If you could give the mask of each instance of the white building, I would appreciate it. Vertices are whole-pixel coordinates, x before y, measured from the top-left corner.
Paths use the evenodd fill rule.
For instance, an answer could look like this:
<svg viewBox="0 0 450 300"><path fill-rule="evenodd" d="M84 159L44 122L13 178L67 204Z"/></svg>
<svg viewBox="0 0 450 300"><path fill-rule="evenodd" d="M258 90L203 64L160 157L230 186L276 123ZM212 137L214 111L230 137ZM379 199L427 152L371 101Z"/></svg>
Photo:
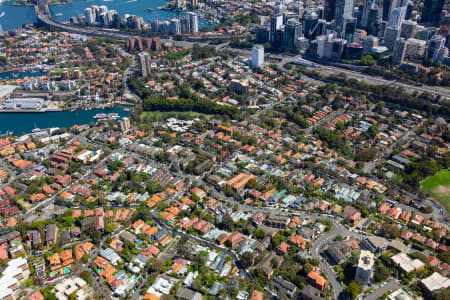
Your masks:
<svg viewBox="0 0 450 300"><path fill-rule="evenodd" d="M0 299L15 299L14 294L19 288L20 282L28 278L29 274L28 264L26 259L22 257L13 259L8 262L6 269L3 270L2 275L0 279Z"/></svg>
<svg viewBox="0 0 450 300"><path fill-rule="evenodd" d="M361 250L361 251L357 268L355 278L355 280L360 280L366 283L371 279L374 262L374 255L369 251L365 250Z"/></svg>
<svg viewBox="0 0 450 300"><path fill-rule="evenodd" d="M264 47L261 45L254 45L252 49L252 55L251 53L252 58L251 65L254 66L259 67L263 65L264 63Z"/></svg>
<svg viewBox="0 0 450 300"><path fill-rule="evenodd" d="M198 33L199 29L198 20L198 15L193 12L189 12L188 14L189 16L190 28L190 32L193 33Z"/></svg>

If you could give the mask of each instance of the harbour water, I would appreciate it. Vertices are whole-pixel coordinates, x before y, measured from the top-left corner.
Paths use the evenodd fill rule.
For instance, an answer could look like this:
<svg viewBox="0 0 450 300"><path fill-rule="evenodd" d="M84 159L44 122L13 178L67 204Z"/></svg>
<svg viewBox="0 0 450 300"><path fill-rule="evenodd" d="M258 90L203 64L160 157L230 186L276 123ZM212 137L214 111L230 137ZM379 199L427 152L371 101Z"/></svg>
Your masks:
<svg viewBox="0 0 450 300"><path fill-rule="evenodd" d="M25 23L33 23L37 21L36 15L34 9L34 7L30 6L13 6L15 0L11 0L9 1L4 1L0 2L0 15L4 15L0 19L0 24L4 30L16 29L21 27Z"/></svg>
<svg viewBox="0 0 450 300"><path fill-rule="evenodd" d="M29 133L36 128L69 127L76 125L88 124L96 121L93 117L98 113L103 113L107 114L112 113L116 113L121 117L129 116L129 112L119 108L109 108L107 109L100 109L68 111L37 113L0 113L0 134L4 134L8 131L12 131L14 135L19 135L23 133Z"/></svg>
<svg viewBox="0 0 450 300"><path fill-rule="evenodd" d="M38 77L46 75L48 73L40 72L23 72L12 71L8 72L0 73L0 80L7 79L12 79L10 80L19 79L30 78L34 77Z"/></svg>
<svg viewBox="0 0 450 300"><path fill-rule="evenodd" d="M50 6L50 11L54 19L60 21L69 21L71 17L75 17L79 14L84 15L84 9L93 5L98 5L96 6L104 5L108 7L108 10L116 10L123 18L126 14L142 16L145 22L149 24L151 19L157 19L163 21L169 20L173 18L179 18L181 13L177 11L159 10L156 8L163 6L167 3L167 0L90 0L73 0L71 4L63 5L54 5ZM199 17L199 27L201 28L210 25L203 19ZM153 11L146 10L149 8L154 9Z"/></svg>
<svg viewBox="0 0 450 300"><path fill-rule="evenodd" d="M168 0L73 0L71 4L59 5L54 5L50 6L50 11L54 19L60 21L69 21L71 17L77 16L79 14L84 14L84 9L93 5L106 5L111 10L113 9L120 13L122 17L126 14L142 16L145 22L149 23L151 19L158 19L162 21L180 17L181 13L176 11L158 10L157 8L166 4ZM0 16L0 24L4 30L16 29L21 27L25 23L33 23L37 21L33 6L17 6L13 5L16 0L7 0L0 3ZM205 19L199 18L199 28L211 26ZM146 10L149 8L155 9L152 11Z"/></svg>

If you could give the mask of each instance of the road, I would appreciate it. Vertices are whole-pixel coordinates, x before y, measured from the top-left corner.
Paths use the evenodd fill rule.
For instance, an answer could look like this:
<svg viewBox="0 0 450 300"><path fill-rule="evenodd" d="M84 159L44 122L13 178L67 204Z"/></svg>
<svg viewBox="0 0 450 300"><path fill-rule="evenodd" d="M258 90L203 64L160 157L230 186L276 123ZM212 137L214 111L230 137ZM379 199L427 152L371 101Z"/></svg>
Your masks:
<svg viewBox="0 0 450 300"><path fill-rule="evenodd" d="M376 289L370 294L363 298L363 300L375 300L379 299L386 293L392 291L394 291L401 287L394 279L390 280L382 286L381 286Z"/></svg>
<svg viewBox="0 0 450 300"><path fill-rule="evenodd" d="M333 227L331 231L313 242L312 247L310 250L311 256L316 259L320 260L320 265L319 263L320 270L326 274L329 282L332 284L333 290L334 299L338 299L344 290L342 286L337 279L335 274L331 266L322 258L320 254L325 246L333 241L335 237L339 235L343 237L350 236L354 238L362 239L366 236L347 230L338 220L327 218L333 222Z"/></svg>

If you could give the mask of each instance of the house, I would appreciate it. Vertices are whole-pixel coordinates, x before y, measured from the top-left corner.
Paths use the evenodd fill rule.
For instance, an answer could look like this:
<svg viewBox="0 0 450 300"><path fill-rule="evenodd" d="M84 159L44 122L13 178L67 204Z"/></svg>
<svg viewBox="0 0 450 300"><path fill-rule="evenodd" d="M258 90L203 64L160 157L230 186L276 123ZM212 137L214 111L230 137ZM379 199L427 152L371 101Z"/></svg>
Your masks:
<svg viewBox="0 0 450 300"><path fill-rule="evenodd" d="M281 276L277 276L274 280L274 288L278 291L284 291L286 295L290 298L292 298L295 293L297 288L296 285L286 280Z"/></svg>
<svg viewBox="0 0 450 300"><path fill-rule="evenodd" d="M334 242L329 245L327 251L326 249L326 253L330 259L333 264L341 264L346 261L347 257L351 252L352 249L347 244L342 241L336 241L338 242Z"/></svg>
<svg viewBox="0 0 450 300"><path fill-rule="evenodd" d="M297 247L304 249L306 248L306 242L304 238L303 240L303 237L297 234L292 236L291 236L289 240L288 239L288 243Z"/></svg>
<svg viewBox="0 0 450 300"><path fill-rule="evenodd" d="M312 285L317 289L321 291L323 291L327 286L327 281L321 276L317 270L312 270L307 274L307 278L311 285Z"/></svg>
<svg viewBox="0 0 450 300"><path fill-rule="evenodd" d="M287 227L290 221L290 217L284 216L272 216L274 217L269 217L266 221L265 225L271 227L283 229Z"/></svg>
<svg viewBox="0 0 450 300"><path fill-rule="evenodd" d="M52 244L56 242L57 234L57 228L56 224L48 224L46 227L46 235L45 240L47 244Z"/></svg>
<svg viewBox="0 0 450 300"><path fill-rule="evenodd" d="M176 297L183 300L201 300L202 297L200 293L192 291L191 289L186 288L182 287L179 287L176 293Z"/></svg>
<svg viewBox="0 0 450 300"><path fill-rule="evenodd" d="M244 236L239 232L237 232L230 235L225 242L226 245L232 248L236 247L238 245L244 240Z"/></svg>
<svg viewBox="0 0 450 300"><path fill-rule="evenodd" d="M321 300L325 298L320 297L320 291L312 286L308 284L302 291L300 295L300 299L309 300Z"/></svg>

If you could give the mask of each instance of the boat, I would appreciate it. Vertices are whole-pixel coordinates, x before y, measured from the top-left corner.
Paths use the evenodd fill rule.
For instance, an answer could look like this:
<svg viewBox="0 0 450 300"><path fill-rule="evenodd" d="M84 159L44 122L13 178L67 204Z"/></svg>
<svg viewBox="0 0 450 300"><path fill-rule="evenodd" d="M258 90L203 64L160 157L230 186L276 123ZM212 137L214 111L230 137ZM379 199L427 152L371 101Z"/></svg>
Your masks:
<svg viewBox="0 0 450 300"><path fill-rule="evenodd" d="M63 13L56 13L55 15L56 17L60 17L63 16Z"/></svg>
<svg viewBox="0 0 450 300"><path fill-rule="evenodd" d="M125 111L131 111L129 110L131 109L127 108L122 109Z"/></svg>
<svg viewBox="0 0 450 300"><path fill-rule="evenodd" d="M154 11L154 8L147 8L147 10L151 12Z"/></svg>
<svg viewBox="0 0 450 300"><path fill-rule="evenodd" d="M99 113L97 114L92 118L98 119L107 118L108 116L108 115L103 113Z"/></svg>
<svg viewBox="0 0 450 300"><path fill-rule="evenodd" d="M4 16L5 14L5 12L3 12L0 14L0 18Z"/></svg>
<svg viewBox="0 0 450 300"><path fill-rule="evenodd" d="M120 116L116 113L109 113L108 115L108 119L110 119L114 120L120 118Z"/></svg>
<svg viewBox="0 0 450 300"><path fill-rule="evenodd" d="M34 128L32 131L32 133L36 133L41 131L41 129L39 128Z"/></svg>
<svg viewBox="0 0 450 300"><path fill-rule="evenodd" d="M16 72L15 72L11 74L14 78L17 78L20 74Z"/></svg>

